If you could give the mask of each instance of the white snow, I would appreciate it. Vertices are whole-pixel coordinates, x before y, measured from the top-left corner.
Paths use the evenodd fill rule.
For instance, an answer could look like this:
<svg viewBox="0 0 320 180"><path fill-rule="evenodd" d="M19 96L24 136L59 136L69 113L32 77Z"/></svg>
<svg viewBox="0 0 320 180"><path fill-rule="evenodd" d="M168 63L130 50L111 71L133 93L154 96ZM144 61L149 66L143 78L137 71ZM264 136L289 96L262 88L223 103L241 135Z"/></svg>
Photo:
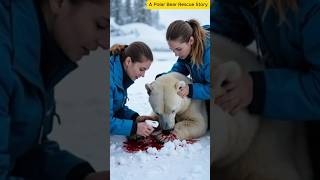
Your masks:
<svg viewBox="0 0 320 180"><path fill-rule="evenodd" d="M151 49L156 50L169 51L168 45L167 45L165 37L165 30L158 30L155 28L147 25L143 23L132 23L120 26L114 22L113 17L111 20L111 31L113 35L110 39L110 45L112 45L116 43L125 44L129 44L134 41L142 41L149 45Z"/></svg>
<svg viewBox="0 0 320 180"><path fill-rule="evenodd" d="M210 180L210 137L209 132L206 135L193 144L189 144L185 141L175 140L172 142L165 143L163 148L158 151L156 148L149 147L146 152L128 153L124 151L122 142L126 140L126 138L122 136L111 136L110 141L110 164L111 180L158 180L162 179L173 180ZM153 53L155 59L150 68L146 73L145 77L138 79L128 90L129 101L127 103L128 106L142 115L150 114L151 108L148 102L148 96L143 84L152 82L157 74L168 71L175 62L176 58L171 52L157 52L157 51Z"/></svg>
<svg viewBox="0 0 320 180"><path fill-rule="evenodd" d="M193 144L188 144L184 141L177 140L165 143L163 148L159 150L149 147L145 153L141 151L134 153L128 153L124 151L122 142L125 141L125 137L117 136L111 136L110 143L111 144L110 151L110 162L111 180L137 180L141 179L146 180L160 180L164 179L177 180L210 180L210 137L208 132L206 135Z"/></svg>

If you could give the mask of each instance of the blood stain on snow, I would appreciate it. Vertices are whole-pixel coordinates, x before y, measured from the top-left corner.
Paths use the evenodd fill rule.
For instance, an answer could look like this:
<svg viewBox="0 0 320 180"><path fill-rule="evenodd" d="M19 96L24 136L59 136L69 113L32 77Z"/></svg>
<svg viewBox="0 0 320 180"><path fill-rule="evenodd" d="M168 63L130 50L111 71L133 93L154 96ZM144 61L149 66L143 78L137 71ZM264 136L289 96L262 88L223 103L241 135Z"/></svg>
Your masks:
<svg viewBox="0 0 320 180"><path fill-rule="evenodd" d="M123 146L124 150L129 153L132 153L140 151L146 151L149 147L153 147L159 150L164 146L162 142L160 142L153 136L149 136L149 137L136 140L132 140L132 139L126 141ZM199 140L190 139L192 140L186 140L187 144L192 144ZM175 138L170 138L170 140L174 139Z"/></svg>

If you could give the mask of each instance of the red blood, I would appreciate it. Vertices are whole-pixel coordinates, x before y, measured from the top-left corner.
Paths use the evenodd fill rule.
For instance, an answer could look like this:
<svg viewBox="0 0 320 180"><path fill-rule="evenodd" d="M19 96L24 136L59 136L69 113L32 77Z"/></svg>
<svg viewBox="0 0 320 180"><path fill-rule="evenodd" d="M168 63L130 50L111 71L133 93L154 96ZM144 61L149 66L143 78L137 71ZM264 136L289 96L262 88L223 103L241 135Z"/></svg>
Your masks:
<svg viewBox="0 0 320 180"><path fill-rule="evenodd" d="M158 150L159 150L163 147L163 143L159 142L154 136L149 136L149 137L136 140L128 140L125 142L124 143L123 147L126 152L132 153L140 151L145 151L150 147L154 147ZM170 134L169 137L170 141L172 141L175 139L177 139L175 135L174 134ZM199 140L195 140L191 139L192 140L187 140L185 141L189 144L192 144L198 141Z"/></svg>
<svg viewBox="0 0 320 180"><path fill-rule="evenodd" d="M168 135L168 137L169 141L173 141L173 140L177 139L176 135L171 133L171 134Z"/></svg>
<svg viewBox="0 0 320 180"><path fill-rule="evenodd" d="M193 144L199 140L196 139L188 139L190 140L186 140L187 144Z"/></svg>
<svg viewBox="0 0 320 180"><path fill-rule="evenodd" d="M149 137L141 139L135 140L129 140L125 142L124 143L123 148L124 146L125 151L131 153L141 151L145 151L150 147L154 147L158 150L159 150L163 147L163 143L159 142L154 136L149 136Z"/></svg>

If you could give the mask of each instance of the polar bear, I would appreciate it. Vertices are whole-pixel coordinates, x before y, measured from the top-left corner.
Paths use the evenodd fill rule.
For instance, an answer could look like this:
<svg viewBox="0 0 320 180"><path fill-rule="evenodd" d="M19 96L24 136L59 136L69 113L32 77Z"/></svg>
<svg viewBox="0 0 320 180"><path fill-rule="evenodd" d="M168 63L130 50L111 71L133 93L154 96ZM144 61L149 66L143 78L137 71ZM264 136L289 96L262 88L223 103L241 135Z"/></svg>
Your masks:
<svg viewBox="0 0 320 180"><path fill-rule="evenodd" d="M179 139L191 139L200 137L206 132L207 128L207 124L208 118L206 109L204 101L198 100L193 100L187 97L181 98L177 93L179 89L186 85L191 83L190 79L182 74L176 72L172 72L163 75L159 77L154 81L149 84L147 83L145 86L149 95L149 102L152 108L154 113L158 115L161 129L165 131L169 131L173 130L172 133ZM168 141L169 139L165 138L163 139L159 139L162 137L168 137L163 134L156 134L159 140L164 141Z"/></svg>
<svg viewBox="0 0 320 180"><path fill-rule="evenodd" d="M210 111L213 115L211 117L213 135L212 139L213 143L213 147L211 153L211 168L213 179L226 180L308 180L312 179L312 175L310 161L307 151L306 140L304 134L303 124L286 121L266 119L262 117L251 115L245 109L234 115L231 115L225 112L212 101ZM243 47L219 35L211 33L213 47L211 54L212 64L211 71L214 97L216 97L222 92L221 87L225 80L238 78L244 71L260 70L264 67L256 61L256 57L254 53Z"/></svg>

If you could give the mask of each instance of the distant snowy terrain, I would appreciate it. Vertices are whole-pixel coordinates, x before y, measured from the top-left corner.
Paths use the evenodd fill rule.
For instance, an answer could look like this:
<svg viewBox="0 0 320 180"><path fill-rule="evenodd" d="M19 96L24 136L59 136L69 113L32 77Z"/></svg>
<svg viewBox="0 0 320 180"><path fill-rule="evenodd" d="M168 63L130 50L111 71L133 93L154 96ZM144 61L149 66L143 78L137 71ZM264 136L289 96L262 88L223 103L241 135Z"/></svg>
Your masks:
<svg viewBox="0 0 320 180"><path fill-rule="evenodd" d="M168 45L165 38L165 29L163 30L158 30L155 28L147 25L143 23L132 23L124 25L121 26L115 23L113 18L111 18L110 23L111 36L110 41L110 45L112 45L116 43L125 44L130 44L131 42L138 41L142 41L146 43L152 50L169 51Z"/></svg>
<svg viewBox="0 0 320 180"><path fill-rule="evenodd" d="M184 141L167 142L162 149L158 151L154 148L149 148L146 152L128 153L123 150L123 142L126 138L122 136L111 136L110 141L110 162L111 180L158 180L162 179L169 180L210 180L210 137L209 132L206 135L193 144L188 144ZM172 66L176 59L176 58L172 52L162 52L154 51L154 59L155 59L150 68L146 73L145 77L138 79L128 90L128 94L129 100L127 104L130 108L141 114L148 114L151 112L151 108L148 102L148 96L144 87L145 83L151 83L154 79L155 75L169 70Z"/></svg>

